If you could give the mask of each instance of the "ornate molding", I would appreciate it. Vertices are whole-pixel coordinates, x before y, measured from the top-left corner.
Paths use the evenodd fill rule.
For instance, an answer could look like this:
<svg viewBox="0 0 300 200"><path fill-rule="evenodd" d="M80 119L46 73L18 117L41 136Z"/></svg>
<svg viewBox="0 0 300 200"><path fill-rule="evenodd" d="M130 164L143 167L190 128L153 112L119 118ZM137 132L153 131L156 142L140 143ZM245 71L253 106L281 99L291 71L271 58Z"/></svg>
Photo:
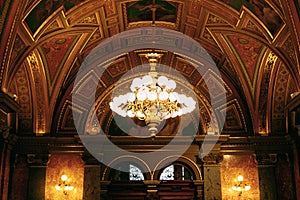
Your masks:
<svg viewBox="0 0 300 200"><path fill-rule="evenodd" d="M32 166L47 166L48 164L48 163L50 156L49 154L27 154L27 163Z"/></svg>
<svg viewBox="0 0 300 200"><path fill-rule="evenodd" d="M255 154L255 160L256 164L261 165L275 165L277 162L277 154L272 154L262 153L259 153Z"/></svg>
<svg viewBox="0 0 300 200"><path fill-rule="evenodd" d="M202 158L201 157L201 161L205 164L218 164L223 161L223 155L220 153L209 153L208 155Z"/></svg>

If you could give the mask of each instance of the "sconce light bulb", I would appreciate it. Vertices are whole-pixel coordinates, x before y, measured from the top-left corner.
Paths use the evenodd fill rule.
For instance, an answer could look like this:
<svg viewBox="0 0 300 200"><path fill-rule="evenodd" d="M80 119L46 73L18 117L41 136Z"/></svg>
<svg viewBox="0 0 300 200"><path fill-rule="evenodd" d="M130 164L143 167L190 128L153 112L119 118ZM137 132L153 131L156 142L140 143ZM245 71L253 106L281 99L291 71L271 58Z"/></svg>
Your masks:
<svg viewBox="0 0 300 200"><path fill-rule="evenodd" d="M243 180L243 176L241 175L238 176L238 181L242 182Z"/></svg>
<svg viewBox="0 0 300 200"><path fill-rule="evenodd" d="M248 185L245 186L245 191L247 191L251 189L252 188Z"/></svg>
<svg viewBox="0 0 300 200"><path fill-rule="evenodd" d="M58 185L55 186L56 190L62 190L62 188Z"/></svg>
<svg viewBox="0 0 300 200"><path fill-rule="evenodd" d="M62 181L66 181L68 179L67 175L62 175L61 178Z"/></svg>

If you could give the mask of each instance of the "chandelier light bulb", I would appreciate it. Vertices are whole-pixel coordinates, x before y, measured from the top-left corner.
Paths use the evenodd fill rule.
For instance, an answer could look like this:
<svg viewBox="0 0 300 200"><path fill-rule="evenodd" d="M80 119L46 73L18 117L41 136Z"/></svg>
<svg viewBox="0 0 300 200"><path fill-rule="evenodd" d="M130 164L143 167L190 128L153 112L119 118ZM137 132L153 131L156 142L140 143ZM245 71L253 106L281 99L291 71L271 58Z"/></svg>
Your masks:
<svg viewBox="0 0 300 200"><path fill-rule="evenodd" d="M135 117L135 114L130 110L128 111L127 112L127 116L131 117L129 118Z"/></svg>
<svg viewBox="0 0 300 200"><path fill-rule="evenodd" d="M160 76L157 80L158 85L161 86L166 86L166 85L168 81L167 77L163 76Z"/></svg>
<svg viewBox="0 0 300 200"><path fill-rule="evenodd" d="M134 102L136 98L135 94L133 93L128 93L127 96L128 102Z"/></svg>
<svg viewBox="0 0 300 200"><path fill-rule="evenodd" d="M142 119L146 117L145 116L141 111L137 111L136 116L137 114L137 117Z"/></svg>
<svg viewBox="0 0 300 200"><path fill-rule="evenodd" d="M146 100L147 96L147 93L143 91L139 91L137 94L137 98L139 101L143 101Z"/></svg>
<svg viewBox="0 0 300 200"><path fill-rule="evenodd" d="M168 99L169 98L169 94L166 92L160 92L159 95L159 100L164 101Z"/></svg>
<svg viewBox="0 0 300 200"><path fill-rule="evenodd" d="M157 93L153 91L149 92L147 96L150 101L155 101L157 98Z"/></svg>
<svg viewBox="0 0 300 200"><path fill-rule="evenodd" d="M151 76L149 75L147 75L143 77L142 80L143 85L148 86L146 85L151 85L153 81Z"/></svg>
<svg viewBox="0 0 300 200"><path fill-rule="evenodd" d="M176 95L173 91L171 94L170 92L169 98L171 102L175 102L177 99L175 95Z"/></svg>
<svg viewBox="0 0 300 200"><path fill-rule="evenodd" d="M175 89L176 88L176 84L175 81L171 80L170 79L167 83L167 87L171 89Z"/></svg>

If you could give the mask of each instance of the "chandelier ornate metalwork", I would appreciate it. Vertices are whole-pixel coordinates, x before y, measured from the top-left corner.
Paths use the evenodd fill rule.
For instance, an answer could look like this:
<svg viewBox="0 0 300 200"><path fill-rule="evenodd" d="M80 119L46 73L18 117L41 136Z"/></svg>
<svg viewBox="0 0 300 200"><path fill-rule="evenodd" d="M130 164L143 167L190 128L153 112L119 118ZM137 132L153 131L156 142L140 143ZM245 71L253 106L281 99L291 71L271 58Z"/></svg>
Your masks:
<svg viewBox="0 0 300 200"><path fill-rule="evenodd" d="M173 80L169 79L165 76L159 76L155 68L161 55L157 53L150 53L146 55L150 65L150 72L146 75L140 78L134 78L130 87L131 92L113 98L110 104L110 108L116 113L123 117L137 118L144 121L150 127L149 129L152 138L158 133L157 127L160 123L160 122L169 118L174 118L191 112L195 109L196 103L192 97L188 97L185 95L174 92L177 83Z"/></svg>

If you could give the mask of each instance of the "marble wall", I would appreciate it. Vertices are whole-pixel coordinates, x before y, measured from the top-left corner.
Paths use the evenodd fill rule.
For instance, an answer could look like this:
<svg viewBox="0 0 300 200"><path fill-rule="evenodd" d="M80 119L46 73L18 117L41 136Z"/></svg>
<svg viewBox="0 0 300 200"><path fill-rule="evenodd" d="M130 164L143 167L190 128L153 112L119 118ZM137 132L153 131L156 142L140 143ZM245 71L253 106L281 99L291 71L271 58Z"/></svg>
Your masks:
<svg viewBox="0 0 300 200"><path fill-rule="evenodd" d="M251 155L224 155L223 160L221 163L221 175L222 197L223 200L233 200L237 199L250 200L260 200L259 186L258 175L258 171L257 166L254 161L254 157ZM236 179L237 179L238 175L243 175L245 184L250 185L251 189L245 192L240 196L235 192L231 190L232 186L233 186Z"/></svg>
<svg viewBox="0 0 300 200"><path fill-rule="evenodd" d="M46 172L46 179L45 200L81 200L83 197L83 191L84 169L84 165L80 155L68 155L51 155L49 163ZM63 174L67 175L69 178L68 182L73 186L74 186L74 190L69 192L66 196L62 191L57 191L54 186L61 182L61 177Z"/></svg>

